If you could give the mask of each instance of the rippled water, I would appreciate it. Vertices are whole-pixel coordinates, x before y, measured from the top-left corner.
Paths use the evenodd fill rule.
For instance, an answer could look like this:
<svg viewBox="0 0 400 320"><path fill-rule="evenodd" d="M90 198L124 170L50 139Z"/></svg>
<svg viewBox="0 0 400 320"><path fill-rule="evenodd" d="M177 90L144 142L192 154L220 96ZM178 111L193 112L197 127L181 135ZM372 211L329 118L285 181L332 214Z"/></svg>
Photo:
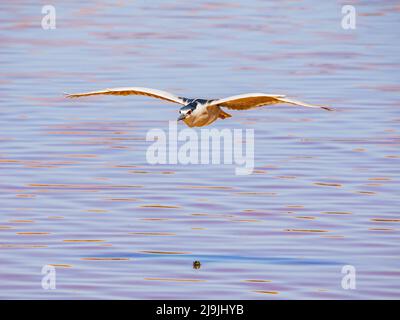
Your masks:
<svg viewBox="0 0 400 320"><path fill-rule="evenodd" d="M399 41L400 7L397 1L364 1L356 3L357 25L355 30L341 29L342 2L301 1L213 1L194 4L187 1L139 1L131 2L98 1L89 3L52 1L57 11L57 29L48 31L41 28L41 6L27 1L0 3L0 178L0 298L81 299L91 298L198 299L221 298L243 299L348 298L399 298L400 289L399 233L400 123L399 100ZM158 88L189 97L213 98L248 92L282 93L308 102L334 106L335 112L279 106L257 110L232 112L235 117L214 123L213 128L247 128L255 130L255 172L248 176L235 176L233 165L149 165L144 154L151 143L146 141L146 133L153 128L168 129L168 121L177 118L177 106L144 97L95 97L77 100L64 99L62 93L101 89L116 86L141 86ZM43 265L56 266L56 290L41 289ZM356 267L356 290L344 290L341 285L343 265ZM193 269L194 260L200 261L200 268Z"/></svg>

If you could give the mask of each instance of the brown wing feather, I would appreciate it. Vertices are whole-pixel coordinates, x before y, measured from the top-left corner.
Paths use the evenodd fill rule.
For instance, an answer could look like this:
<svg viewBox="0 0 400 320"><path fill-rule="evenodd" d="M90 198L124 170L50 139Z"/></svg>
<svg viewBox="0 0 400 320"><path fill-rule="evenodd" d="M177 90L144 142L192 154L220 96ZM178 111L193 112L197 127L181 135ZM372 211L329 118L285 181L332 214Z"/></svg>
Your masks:
<svg viewBox="0 0 400 320"><path fill-rule="evenodd" d="M167 92L155 89L144 88L138 87L129 87L125 88L115 88L89 92L72 94L67 94L66 97L69 98L75 98L87 96L100 95L118 95L122 96L133 95L140 95L152 97L164 100L175 103L178 103L184 105L185 103L183 99L173 95Z"/></svg>
<svg viewBox="0 0 400 320"><path fill-rule="evenodd" d="M270 95L259 93L249 93L251 94L246 94L234 96L222 99L217 100L211 103L210 106L217 106L237 110L245 110L263 106L266 105L271 105L281 103L285 104L289 104L306 107L313 108L320 108L331 111L332 109L323 106L311 105L303 102L290 99L287 98L283 95Z"/></svg>
<svg viewBox="0 0 400 320"><path fill-rule="evenodd" d="M246 97L248 98L243 98L237 99L230 101L226 101L218 104L218 106L228 108L228 109L243 110L250 109L258 107L265 105L269 105L279 103L279 102L280 101L273 97Z"/></svg>

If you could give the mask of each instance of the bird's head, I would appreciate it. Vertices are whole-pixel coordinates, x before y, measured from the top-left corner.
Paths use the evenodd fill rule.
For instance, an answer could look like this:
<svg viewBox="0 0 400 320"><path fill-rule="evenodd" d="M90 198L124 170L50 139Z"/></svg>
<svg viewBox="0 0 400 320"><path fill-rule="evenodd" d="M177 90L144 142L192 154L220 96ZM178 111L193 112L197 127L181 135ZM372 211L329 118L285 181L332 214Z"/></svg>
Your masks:
<svg viewBox="0 0 400 320"><path fill-rule="evenodd" d="M179 112L180 114L178 118L178 121L190 118L192 115L192 114L196 108L196 104L188 104L180 109Z"/></svg>

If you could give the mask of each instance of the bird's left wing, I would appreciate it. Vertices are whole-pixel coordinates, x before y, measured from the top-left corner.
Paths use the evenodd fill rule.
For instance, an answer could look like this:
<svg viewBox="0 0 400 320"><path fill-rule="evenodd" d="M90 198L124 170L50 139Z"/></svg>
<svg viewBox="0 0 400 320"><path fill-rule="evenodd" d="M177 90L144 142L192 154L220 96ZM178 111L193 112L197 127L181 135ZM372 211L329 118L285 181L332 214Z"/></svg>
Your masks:
<svg viewBox="0 0 400 320"><path fill-rule="evenodd" d="M87 96L98 95L120 95L124 96L129 95L141 95L148 96L164 100L171 102L180 104L185 105L185 102L183 98L174 95L165 91L155 89L139 87L123 87L121 88L112 88L103 90L72 94L67 94L66 97L70 98L74 98Z"/></svg>
<svg viewBox="0 0 400 320"><path fill-rule="evenodd" d="M245 94L233 96L213 101L209 106L215 106L224 107L229 109L242 110L250 109L266 105L270 105L274 104L283 103L301 106L312 108L320 108L331 111L333 109L323 106L311 105L303 102L285 98L285 95L272 95L260 93L248 93L250 94Z"/></svg>

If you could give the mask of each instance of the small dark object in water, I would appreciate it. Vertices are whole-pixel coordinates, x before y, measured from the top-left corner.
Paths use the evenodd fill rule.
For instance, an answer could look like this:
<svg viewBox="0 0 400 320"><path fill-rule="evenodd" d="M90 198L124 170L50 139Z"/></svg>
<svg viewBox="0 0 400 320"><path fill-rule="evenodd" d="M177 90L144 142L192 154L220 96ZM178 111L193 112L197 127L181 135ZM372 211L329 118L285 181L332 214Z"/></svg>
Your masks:
<svg viewBox="0 0 400 320"><path fill-rule="evenodd" d="M201 265L200 261L197 261L197 260L193 262L193 268L196 269L200 269Z"/></svg>

